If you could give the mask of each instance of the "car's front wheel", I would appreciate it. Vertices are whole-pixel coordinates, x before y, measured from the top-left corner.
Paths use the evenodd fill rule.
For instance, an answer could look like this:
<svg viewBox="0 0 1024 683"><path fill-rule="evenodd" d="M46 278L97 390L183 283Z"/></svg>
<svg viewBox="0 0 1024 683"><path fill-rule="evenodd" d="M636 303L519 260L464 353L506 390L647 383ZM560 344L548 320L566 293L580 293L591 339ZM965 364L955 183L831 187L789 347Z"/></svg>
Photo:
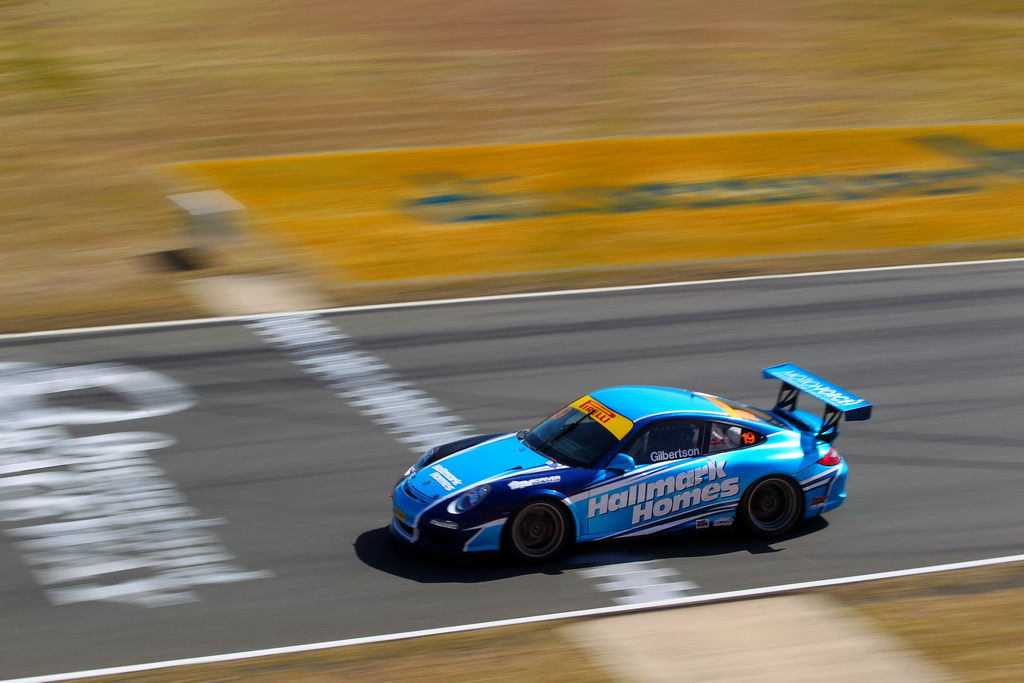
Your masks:
<svg viewBox="0 0 1024 683"><path fill-rule="evenodd" d="M749 487L742 497L738 512L738 520L741 527L753 535L764 538L782 535L791 529L800 520L803 504L801 492L790 479L779 476L769 476L758 481Z"/></svg>
<svg viewBox="0 0 1024 683"><path fill-rule="evenodd" d="M550 559L558 555L568 544L570 524L562 507L553 500L540 499L528 502L514 513L505 525L504 536L506 550L518 558L529 561L541 561Z"/></svg>

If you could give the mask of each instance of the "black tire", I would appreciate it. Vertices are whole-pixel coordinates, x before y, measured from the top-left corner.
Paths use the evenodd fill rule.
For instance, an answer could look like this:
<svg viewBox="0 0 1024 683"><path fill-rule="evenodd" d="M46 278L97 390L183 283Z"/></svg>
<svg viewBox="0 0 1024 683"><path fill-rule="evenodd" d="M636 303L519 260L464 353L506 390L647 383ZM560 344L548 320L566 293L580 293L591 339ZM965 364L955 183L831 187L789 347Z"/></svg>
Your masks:
<svg viewBox="0 0 1024 683"><path fill-rule="evenodd" d="M571 526L566 514L561 505L555 500L540 498L528 502L511 515L504 528L504 547L508 553L519 559L531 562L542 562L553 558L560 554L568 544Z"/></svg>
<svg viewBox="0 0 1024 683"><path fill-rule="evenodd" d="M801 519L803 508L803 496L801 491L792 480L782 476L772 475L757 481L747 489L742 497L738 511L739 525L749 534L763 538L775 537L786 533Z"/></svg>

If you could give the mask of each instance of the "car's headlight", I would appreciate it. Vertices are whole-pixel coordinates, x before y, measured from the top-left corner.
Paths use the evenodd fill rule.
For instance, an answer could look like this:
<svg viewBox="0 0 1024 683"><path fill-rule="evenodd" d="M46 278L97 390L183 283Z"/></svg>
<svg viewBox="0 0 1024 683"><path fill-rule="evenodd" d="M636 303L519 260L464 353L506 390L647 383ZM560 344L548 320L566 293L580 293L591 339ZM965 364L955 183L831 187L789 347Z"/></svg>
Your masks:
<svg viewBox="0 0 1024 683"><path fill-rule="evenodd" d="M438 445L427 450L405 473L402 478L407 477L417 472L427 465L438 451Z"/></svg>
<svg viewBox="0 0 1024 683"><path fill-rule="evenodd" d="M465 512L479 505L491 490L489 485L484 484L473 488L463 493L454 499L448 506L448 513L455 514Z"/></svg>

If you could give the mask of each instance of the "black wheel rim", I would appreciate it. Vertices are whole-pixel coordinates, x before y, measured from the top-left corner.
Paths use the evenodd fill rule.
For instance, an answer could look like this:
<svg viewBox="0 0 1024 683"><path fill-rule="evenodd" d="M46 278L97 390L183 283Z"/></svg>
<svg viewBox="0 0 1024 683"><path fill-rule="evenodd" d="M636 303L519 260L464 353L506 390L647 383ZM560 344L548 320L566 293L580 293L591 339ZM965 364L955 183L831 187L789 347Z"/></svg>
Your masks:
<svg viewBox="0 0 1024 683"><path fill-rule="evenodd" d="M750 495L748 503L748 510L749 518L758 529L767 532L783 529L791 523L797 512L797 498L792 486L782 480L770 479L760 483Z"/></svg>
<svg viewBox="0 0 1024 683"><path fill-rule="evenodd" d="M512 533L513 542L518 552L527 557L534 558L542 558L552 553L560 547L564 534L564 521L559 511L549 504L545 503L536 503L522 510L516 518Z"/></svg>

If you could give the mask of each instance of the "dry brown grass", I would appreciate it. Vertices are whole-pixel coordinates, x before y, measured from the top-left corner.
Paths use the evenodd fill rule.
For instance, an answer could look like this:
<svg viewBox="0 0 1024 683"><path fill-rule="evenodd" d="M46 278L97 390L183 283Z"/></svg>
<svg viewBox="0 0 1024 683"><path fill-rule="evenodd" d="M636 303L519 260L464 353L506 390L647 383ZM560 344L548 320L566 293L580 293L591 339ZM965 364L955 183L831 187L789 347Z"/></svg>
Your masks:
<svg viewBox="0 0 1024 683"><path fill-rule="evenodd" d="M394 0L390 2L253 0L179 1L78 0L73 3L0 0L0 219L3 311L0 330L188 316L198 312L139 256L184 245L175 216L147 167L186 159L395 146L511 142L609 135L646 135L1024 118L1024 98L1019 97L1024 61L1018 42L1024 18L1015 0L858 2L831 0L737 1L715 4L658 0L521 0Z"/></svg>
<svg viewBox="0 0 1024 683"><path fill-rule="evenodd" d="M305 683L406 681L444 682L451 681L532 681L556 683L568 679L582 683L609 683L612 679L560 634L556 624L538 624L385 643L219 664L205 665L87 680L109 682L130 680L134 683L161 683L170 680L180 683L238 680L266 683L282 681Z"/></svg>
<svg viewBox="0 0 1024 683"><path fill-rule="evenodd" d="M982 682L1024 681L1024 640L1022 636L1022 617L1024 613L1024 564L1016 563L985 568L854 585L833 589L828 592L856 609L921 653L966 680Z"/></svg>
<svg viewBox="0 0 1024 683"><path fill-rule="evenodd" d="M315 683L330 681L414 681L433 682L481 680L500 681L609 681L613 679L561 634L563 621L484 630L217 664L193 666L87 680L106 683L129 680L144 683L244 680L261 682L296 681ZM824 594L855 610L909 648L967 681L1004 682L1024 680L1024 643L1021 639L1020 617L1024 612L1024 562L828 588Z"/></svg>

